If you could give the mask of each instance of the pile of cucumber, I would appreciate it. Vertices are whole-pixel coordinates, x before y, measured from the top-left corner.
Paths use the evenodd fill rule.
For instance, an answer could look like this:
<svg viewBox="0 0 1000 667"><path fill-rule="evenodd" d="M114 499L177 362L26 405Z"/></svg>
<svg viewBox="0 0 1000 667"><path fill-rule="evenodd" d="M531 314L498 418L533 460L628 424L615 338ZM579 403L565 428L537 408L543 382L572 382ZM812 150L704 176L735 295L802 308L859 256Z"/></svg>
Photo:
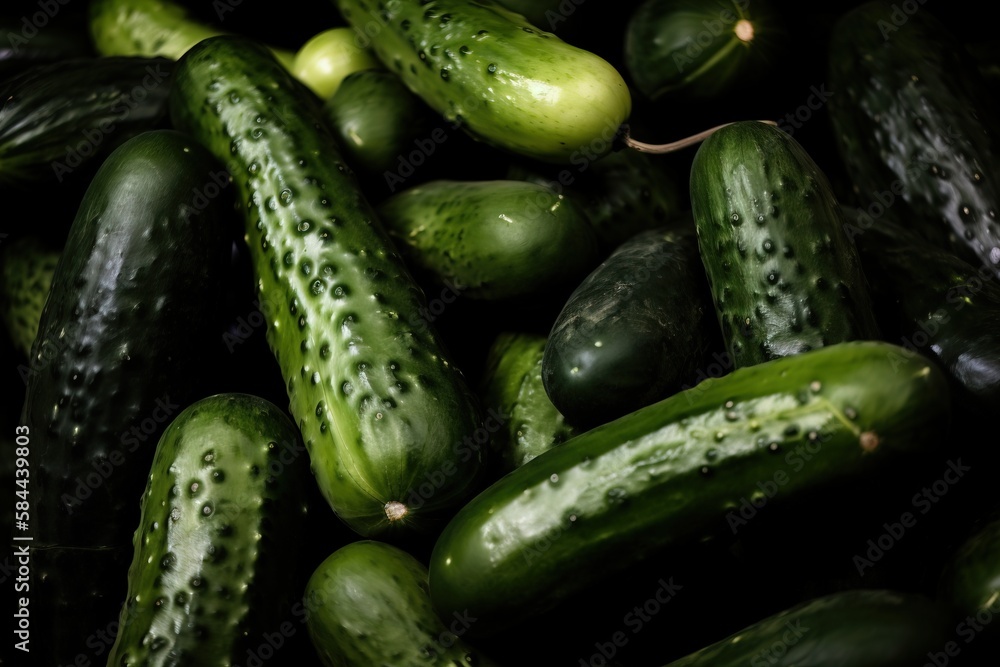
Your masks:
<svg viewBox="0 0 1000 667"><path fill-rule="evenodd" d="M15 593L6 655L17 665L417 667L597 666L906 667L995 664L1000 656L1000 506L994 486L1000 386L1000 134L992 35L961 7L916 0L837 1L810 8L785 0L633 0L611 7L571 0L288 0L284 3L164 0L21 1L0 12L0 191L13 203L0 226L0 318L8 400L0 413L5 521L13 538L0 577Z"/></svg>

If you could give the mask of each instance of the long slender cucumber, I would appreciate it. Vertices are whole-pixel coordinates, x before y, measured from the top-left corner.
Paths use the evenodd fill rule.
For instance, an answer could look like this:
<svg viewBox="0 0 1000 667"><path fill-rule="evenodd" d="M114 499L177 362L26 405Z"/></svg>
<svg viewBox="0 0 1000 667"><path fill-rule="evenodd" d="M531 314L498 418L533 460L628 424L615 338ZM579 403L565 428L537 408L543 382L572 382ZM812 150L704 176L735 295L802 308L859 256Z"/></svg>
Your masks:
<svg viewBox="0 0 1000 667"><path fill-rule="evenodd" d="M460 371L450 363L434 327L420 326L426 300L341 157L336 141L325 125L319 104L260 44L240 37L222 36L203 40L180 59L171 98L171 113L176 126L187 129L229 166L237 189L262 304L278 304L267 310L267 338L285 379L291 412L301 430L320 489L335 512L357 532L370 537L394 526L425 527L435 514L449 514L476 490L485 451L462 446L481 426L479 403Z"/></svg>

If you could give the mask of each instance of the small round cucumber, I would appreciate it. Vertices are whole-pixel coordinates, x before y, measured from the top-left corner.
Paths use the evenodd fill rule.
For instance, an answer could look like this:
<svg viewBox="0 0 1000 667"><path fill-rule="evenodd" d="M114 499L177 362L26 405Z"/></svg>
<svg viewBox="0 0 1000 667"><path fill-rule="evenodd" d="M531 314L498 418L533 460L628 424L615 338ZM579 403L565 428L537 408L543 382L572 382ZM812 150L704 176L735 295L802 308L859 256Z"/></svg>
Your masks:
<svg viewBox="0 0 1000 667"><path fill-rule="evenodd" d="M120 628L107 665L126 666L222 665L245 659L249 647L256 648L264 633L277 627L289 616L294 595L297 548L306 509L302 490L308 480L303 458L288 458L288 451L299 451L299 434L290 419L272 403L248 394L216 394L193 403L172 421L158 443L144 495L140 523L134 535L134 557L128 575L128 596L120 614Z"/></svg>
<svg viewBox="0 0 1000 667"><path fill-rule="evenodd" d="M477 138L500 148L548 162L567 162L589 155L592 159L611 151L613 141L632 109L627 85L616 69L601 57L569 44L550 33L530 25L525 18L490 0L333 0L343 16L356 31L359 46L371 46L376 55L433 109Z"/></svg>
<svg viewBox="0 0 1000 667"><path fill-rule="evenodd" d="M308 612L308 631L322 663L327 667L451 667L460 666L493 667L494 663L467 644L462 637L476 620L465 613L442 619L434 611L429 598L426 566L400 548L381 542L362 540L341 547L320 564L306 585L305 596Z"/></svg>
<svg viewBox="0 0 1000 667"><path fill-rule="evenodd" d="M598 254L596 238L583 213L570 199L538 184L507 180L473 181L438 180L411 188L387 199L379 209L380 218L413 265L440 280L450 280L462 288L462 294L470 298L494 300L532 296L547 290L560 289L574 284L596 265Z"/></svg>

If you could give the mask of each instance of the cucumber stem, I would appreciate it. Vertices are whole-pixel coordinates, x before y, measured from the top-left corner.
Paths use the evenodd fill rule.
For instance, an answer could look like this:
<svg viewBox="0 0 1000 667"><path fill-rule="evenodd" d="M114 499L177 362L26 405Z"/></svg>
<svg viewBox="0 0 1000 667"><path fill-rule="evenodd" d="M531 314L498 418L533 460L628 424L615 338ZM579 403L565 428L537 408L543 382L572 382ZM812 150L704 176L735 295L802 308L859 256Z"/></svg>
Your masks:
<svg viewBox="0 0 1000 667"><path fill-rule="evenodd" d="M624 145L635 150L655 154L664 154L677 151L699 143L716 131L731 124L731 122L713 127L680 140L664 144L651 144L635 140L625 131L623 138ZM776 121L764 120L759 121L769 125L777 126Z"/></svg>

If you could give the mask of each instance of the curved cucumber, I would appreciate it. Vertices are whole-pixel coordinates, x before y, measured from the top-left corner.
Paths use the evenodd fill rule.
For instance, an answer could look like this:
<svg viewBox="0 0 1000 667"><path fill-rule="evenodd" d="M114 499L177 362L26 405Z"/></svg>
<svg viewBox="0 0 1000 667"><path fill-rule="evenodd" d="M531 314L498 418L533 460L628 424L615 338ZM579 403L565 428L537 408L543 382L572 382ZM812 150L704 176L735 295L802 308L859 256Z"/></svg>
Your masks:
<svg viewBox="0 0 1000 667"><path fill-rule="evenodd" d="M806 665L813 667L914 667L925 663L930 652L940 652L950 639L947 618L936 605L921 595L877 589L841 591L805 602L760 621L708 647L669 663L666 667L800 667Z"/></svg>
<svg viewBox="0 0 1000 667"><path fill-rule="evenodd" d="M355 30L362 45L370 44L375 54L433 109L477 138L503 149L548 162L567 162L587 155L592 159L610 151L613 140L631 111L631 99L623 78L607 61L528 24L524 18L491 0L393 0L377 3L373 0L333 0L344 17Z"/></svg>
<svg viewBox="0 0 1000 667"><path fill-rule="evenodd" d="M108 665L162 667L188 665L233 664L259 645L262 636L288 619L293 598L298 550L294 548L305 518L303 486L304 461L288 463L285 453L300 437L293 423L274 405L253 395L217 394L192 403L171 422L158 443L141 506L142 512L134 538L134 555L128 574L128 596L121 610L119 631L108 657Z"/></svg>
<svg viewBox="0 0 1000 667"><path fill-rule="evenodd" d="M546 391L553 404L574 425L586 428L608 422L666 397L693 382L699 369L703 367L718 335L713 306L699 254L693 222L688 218L671 227L643 232L622 244L575 289L557 316L548 337L542 362L542 377Z"/></svg>
<svg viewBox="0 0 1000 667"><path fill-rule="evenodd" d="M194 45L206 38L229 33L221 29L204 23L192 17L184 6L172 0L92 0L88 6L91 38L99 53L108 56L157 56L177 60ZM271 48L272 54L291 72L295 59L295 53L280 48ZM233 7L223 4L228 10Z"/></svg>
<svg viewBox="0 0 1000 667"><path fill-rule="evenodd" d="M322 494L337 514L361 535L374 535L394 526L427 529L435 517L447 516L476 490L485 453L457 447L481 425L478 402L460 371L450 364L437 334L420 316L426 301L341 157L335 139L324 127L321 111L311 94L284 70L263 46L243 38L220 35L197 44L179 62L170 105L175 125L189 131L229 166L238 192L261 302L266 304L267 338L286 383L291 412L301 429ZM429 498L415 490L432 487Z"/></svg>
<svg viewBox="0 0 1000 667"><path fill-rule="evenodd" d="M864 341L841 344L736 370L584 433L543 454L495 482L458 512L437 540L429 565L431 598L441 615L465 611L479 619L473 631L491 634L544 610L589 587L599 590L601 579L672 545L690 544L727 531L727 512L738 509L741 499L761 496L757 483L783 472L787 482L771 502L793 502L821 488L839 488L896 464L919 458L940 442L950 416L946 377L927 359L888 343Z"/></svg>
<svg viewBox="0 0 1000 667"><path fill-rule="evenodd" d="M501 471L505 473L524 464L544 452L564 442L577 433L553 404L545 391L542 376L542 363L546 342L546 336L526 333L502 332L496 338L487 353L486 369L482 380L484 404L498 407L499 411L509 417L494 436L494 445L499 454Z"/></svg>
<svg viewBox="0 0 1000 667"><path fill-rule="evenodd" d="M494 663L466 643L462 637L475 621L465 614L445 619L439 618L431 604L428 590L426 566L406 552L386 543L364 540L341 547L319 565L307 584L304 597L308 606L308 631L325 667L370 667L377 665L400 667L450 667L461 666L493 667Z"/></svg>
<svg viewBox="0 0 1000 667"><path fill-rule="evenodd" d="M825 175L797 141L775 127L754 121L741 121L719 129L699 147L692 165L690 191L700 248L726 346L737 368L849 340L879 338L867 284L855 246L845 230L847 223Z"/></svg>
<svg viewBox="0 0 1000 667"><path fill-rule="evenodd" d="M908 14L900 25L895 14L903 12L892 2L867 2L843 15L833 27L829 44L829 79L832 90L844 92L831 96L829 107L837 143L862 207L879 218L887 205L910 227L939 246L948 247L971 262L979 262L1000 277L1000 154L991 93L965 52L963 42L934 17L934 7Z"/></svg>
<svg viewBox="0 0 1000 667"><path fill-rule="evenodd" d="M26 397L21 419L31 436L32 608L39 624L40 664L65 665L92 648L84 645L97 626L116 617L124 597L132 534L139 518L139 503L156 442L167 420L204 391L215 367L212 357L219 330L217 311L232 242L227 214L229 176L221 164L191 138L169 129L142 133L124 143L101 164L80 205L55 272L28 362ZM213 188L217 196L196 210L197 195Z"/></svg>
<svg viewBox="0 0 1000 667"><path fill-rule="evenodd" d="M559 290L575 284L598 260L596 239L581 209L571 200L543 186L522 181L461 181L439 180L417 186L394 195L381 204L378 211L386 227L413 265L429 273L439 281L450 280L461 286L466 297L483 299L502 299L532 296L546 290Z"/></svg>

